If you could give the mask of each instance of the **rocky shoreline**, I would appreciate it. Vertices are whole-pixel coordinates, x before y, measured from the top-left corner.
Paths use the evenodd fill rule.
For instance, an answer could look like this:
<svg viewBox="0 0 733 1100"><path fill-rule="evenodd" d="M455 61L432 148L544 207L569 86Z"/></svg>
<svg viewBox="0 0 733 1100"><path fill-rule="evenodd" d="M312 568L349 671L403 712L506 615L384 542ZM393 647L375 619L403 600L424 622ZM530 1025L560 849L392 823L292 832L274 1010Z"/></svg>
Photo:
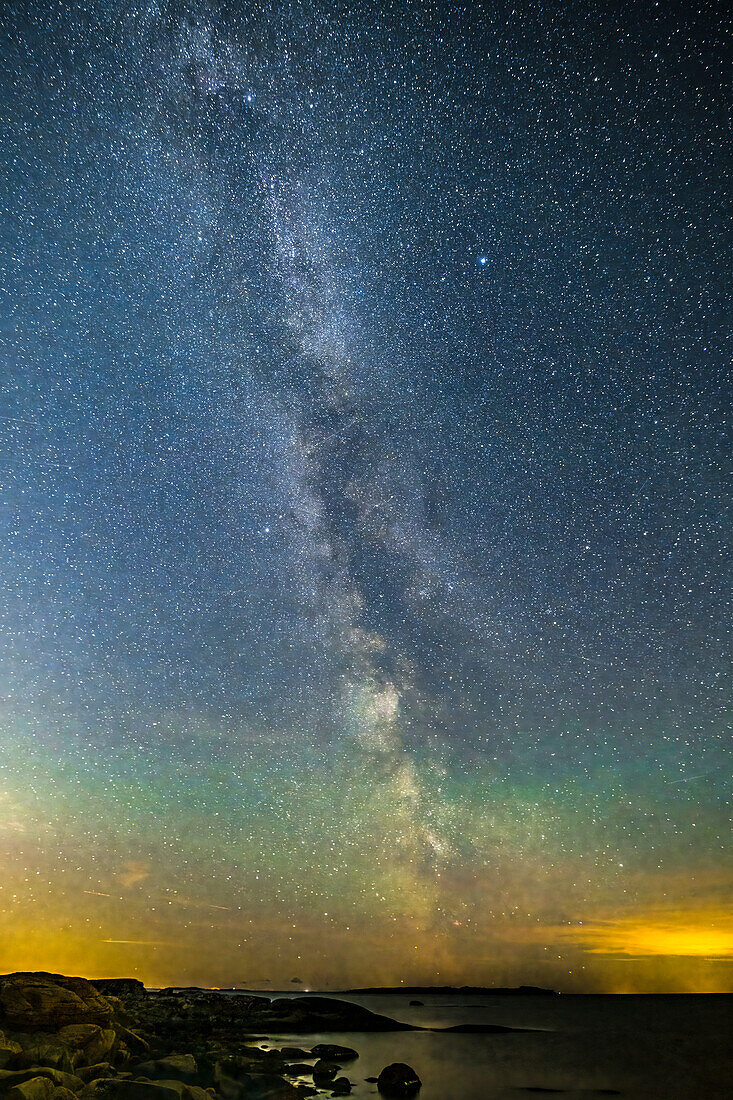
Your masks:
<svg viewBox="0 0 733 1100"><path fill-rule="evenodd" d="M316 1095L346 1096L353 1086L341 1068L359 1058L354 1048L329 1045L274 1048L262 1045L268 1032L288 1033L403 1031L416 1029L348 1002L316 996L274 998L191 988L149 991L136 979L89 980L44 973L19 973L0 976L0 1096L5 1100L246 1100L293 1100ZM376 1083L383 1096L415 1096L421 1084L411 1067L396 1062L382 1071Z"/></svg>

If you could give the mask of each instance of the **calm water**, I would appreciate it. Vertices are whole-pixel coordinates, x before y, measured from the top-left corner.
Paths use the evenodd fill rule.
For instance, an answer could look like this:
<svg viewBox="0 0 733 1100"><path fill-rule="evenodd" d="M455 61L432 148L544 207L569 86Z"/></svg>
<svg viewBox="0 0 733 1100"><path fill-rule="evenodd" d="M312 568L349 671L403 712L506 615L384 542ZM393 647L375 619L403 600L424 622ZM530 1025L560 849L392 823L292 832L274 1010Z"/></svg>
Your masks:
<svg viewBox="0 0 733 1100"><path fill-rule="evenodd" d="M733 998L710 996L573 996L547 997L424 996L425 1007L409 1007L410 996L354 996L347 998L376 1012L410 1023L439 1027L462 1023L491 1023L539 1029L535 1034L482 1035L419 1033L270 1035L270 1044L311 1046L318 1042L337 1042L357 1048L360 1058L343 1069L354 1085L352 1097L377 1097L376 1086L363 1081L394 1061L405 1061L416 1070L422 1081L421 1100L531 1100L533 1088L563 1090L566 1096L590 1100L604 1089L617 1089L626 1098L733 1098Z"/></svg>

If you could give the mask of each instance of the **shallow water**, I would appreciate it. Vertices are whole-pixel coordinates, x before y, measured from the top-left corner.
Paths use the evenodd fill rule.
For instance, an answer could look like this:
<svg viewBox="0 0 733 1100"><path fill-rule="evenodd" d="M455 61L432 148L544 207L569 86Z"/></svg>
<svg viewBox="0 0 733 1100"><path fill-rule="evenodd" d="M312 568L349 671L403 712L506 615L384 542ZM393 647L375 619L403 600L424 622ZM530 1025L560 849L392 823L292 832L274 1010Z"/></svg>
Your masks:
<svg viewBox="0 0 733 1100"><path fill-rule="evenodd" d="M563 1090L564 1096L591 1099L612 1088L628 1098L706 1098L733 1098L733 998L720 996L498 996L421 996L425 1007L410 1007L408 1002L416 995L357 995L341 997L398 1020L429 1027L443 1027L466 1023L490 1023L540 1029L535 1033L486 1035L419 1033L323 1033L304 1035L281 1034L268 1036L270 1045L311 1046L319 1042L336 1042L356 1048L361 1056L342 1071L354 1083L352 1097L377 1097L376 1085L364 1082L366 1076L376 1076L389 1062L404 1061L414 1068L423 1082L419 1100L519 1100L543 1094L532 1089Z"/></svg>

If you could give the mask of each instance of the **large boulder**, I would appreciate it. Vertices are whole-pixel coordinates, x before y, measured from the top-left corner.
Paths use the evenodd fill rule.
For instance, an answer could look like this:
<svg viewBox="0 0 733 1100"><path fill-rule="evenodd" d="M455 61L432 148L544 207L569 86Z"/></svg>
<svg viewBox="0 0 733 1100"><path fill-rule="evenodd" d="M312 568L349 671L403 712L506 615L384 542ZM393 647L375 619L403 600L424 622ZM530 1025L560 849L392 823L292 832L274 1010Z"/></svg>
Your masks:
<svg viewBox="0 0 733 1100"><path fill-rule="evenodd" d="M36 1066L43 1066L52 1067L67 1072L73 1072L73 1063L70 1050L61 1043L56 1035L48 1032L38 1032L36 1033L16 1033L18 1041L22 1048L22 1052L16 1056L13 1063L16 1068L21 1069Z"/></svg>
<svg viewBox="0 0 733 1100"><path fill-rule="evenodd" d="M6 1095L6 1100L50 1100L55 1090L54 1086L49 1079L41 1076L36 1076L14 1086L9 1091Z"/></svg>
<svg viewBox="0 0 733 1100"><path fill-rule="evenodd" d="M81 1094L81 1100L211 1100L211 1094L199 1087L175 1080L159 1080L153 1081L143 1077L136 1079L117 1078L96 1080L87 1085Z"/></svg>
<svg viewBox="0 0 733 1100"><path fill-rule="evenodd" d="M90 1065L104 1061L112 1051L117 1041L117 1036L115 1030L111 1028L103 1028L95 1024L73 1024L61 1028L57 1035L58 1041L70 1050L71 1060L74 1065Z"/></svg>
<svg viewBox="0 0 733 1100"><path fill-rule="evenodd" d="M135 1067L136 1075L156 1078L193 1078L199 1071L194 1057L190 1054L171 1054L162 1058L142 1063Z"/></svg>
<svg viewBox="0 0 733 1100"><path fill-rule="evenodd" d="M46 1077L55 1087L65 1087L75 1093L83 1088L84 1082L77 1076L46 1066L35 1066L30 1068L11 1071L4 1070L0 1071L0 1096L5 1097L9 1090L38 1076Z"/></svg>
<svg viewBox="0 0 733 1100"><path fill-rule="evenodd" d="M320 1058L315 1064L312 1071L314 1083L319 1087L323 1087L333 1080L337 1076L339 1069L338 1064Z"/></svg>
<svg viewBox="0 0 733 1100"><path fill-rule="evenodd" d="M82 978L41 973L18 973L0 976L0 1025L21 1030L58 1029L70 1024L92 1023L106 1025L112 1019L113 1007L91 983Z"/></svg>
<svg viewBox="0 0 733 1100"><path fill-rule="evenodd" d="M303 1093L280 1076L265 1074L250 1074L240 1076L239 1083L241 1090L239 1096L247 1100L302 1100Z"/></svg>
<svg viewBox="0 0 733 1100"><path fill-rule="evenodd" d="M377 1084L379 1092L384 1096L391 1098L412 1097L421 1089L421 1082L417 1074L409 1065L402 1063L393 1063L384 1068L378 1077Z"/></svg>

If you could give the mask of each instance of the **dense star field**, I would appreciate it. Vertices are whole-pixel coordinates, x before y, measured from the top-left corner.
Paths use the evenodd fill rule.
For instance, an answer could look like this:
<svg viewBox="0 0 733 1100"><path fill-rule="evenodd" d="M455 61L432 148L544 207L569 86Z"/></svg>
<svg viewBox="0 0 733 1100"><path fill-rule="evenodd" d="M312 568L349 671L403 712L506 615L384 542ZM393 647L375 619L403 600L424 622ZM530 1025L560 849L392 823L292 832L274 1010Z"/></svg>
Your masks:
<svg viewBox="0 0 733 1100"><path fill-rule="evenodd" d="M731 987L728 696L726 338L724 11L713 4L249 3L30 0L2 6L2 341L0 357L0 970L41 969L91 976L132 975L151 983L335 987L381 984L544 984L567 990L717 990Z"/></svg>

